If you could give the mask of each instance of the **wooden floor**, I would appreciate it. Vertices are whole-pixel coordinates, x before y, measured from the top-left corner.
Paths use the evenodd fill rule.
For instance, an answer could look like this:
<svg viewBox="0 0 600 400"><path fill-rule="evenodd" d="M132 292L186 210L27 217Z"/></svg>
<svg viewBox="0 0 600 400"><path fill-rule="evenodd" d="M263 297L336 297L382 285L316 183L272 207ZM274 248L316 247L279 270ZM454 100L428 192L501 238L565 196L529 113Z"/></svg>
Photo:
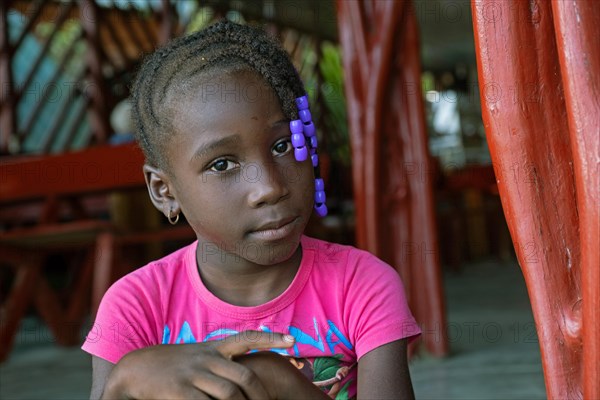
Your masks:
<svg viewBox="0 0 600 400"><path fill-rule="evenodd" d="M435 359L422 354L411 361L411 373L417 399L546 399L537 339L525 288L521 274L515 263L503 264L491 262L480 262L465 266L461 274L446 274L445 281L449 316L448 331L452 352L446 359ZM90 358L77 348L61 348L54 345L46 329L34 319L30 319L22 326L17 345L9 360L0 366L0 400L15 399L84 399L88 397L91 378ZM438 334L434 331L426 334Z"/></svg>

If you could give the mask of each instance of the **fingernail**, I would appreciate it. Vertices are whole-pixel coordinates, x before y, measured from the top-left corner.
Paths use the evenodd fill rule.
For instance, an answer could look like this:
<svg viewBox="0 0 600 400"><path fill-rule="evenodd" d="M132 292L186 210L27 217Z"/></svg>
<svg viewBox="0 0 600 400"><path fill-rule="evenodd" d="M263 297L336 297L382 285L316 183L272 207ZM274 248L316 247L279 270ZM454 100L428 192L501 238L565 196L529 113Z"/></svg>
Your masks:
<svg viewBox="0 0 600 400"><path fill-rule="evenodd" d="M295 342L295 338L291 335L284 335L283 338L284 341L292 343Z"/></svg>

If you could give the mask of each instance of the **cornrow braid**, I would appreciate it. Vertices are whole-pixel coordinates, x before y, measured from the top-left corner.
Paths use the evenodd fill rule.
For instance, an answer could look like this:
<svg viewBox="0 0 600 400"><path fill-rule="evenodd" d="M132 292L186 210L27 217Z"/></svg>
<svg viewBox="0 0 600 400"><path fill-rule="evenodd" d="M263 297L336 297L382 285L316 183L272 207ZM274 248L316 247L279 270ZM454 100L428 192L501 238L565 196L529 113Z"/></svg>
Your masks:
<svg viewBox="0 0 600 400"><path fill-rule="evenodd" d="M282 47L262 30L223 20L196 33L175 39L162 48L147 56L140 69L132 89L133 107L132 112L136 130L136 137L149 163L162 168L168 167L161 148L167 141L171 130L169 114L164 102L169 92L174 87L189 81L191 77L205 73L235 69L247 69L255 71L269 84L276 94L285 116L290 119L298 119L298 113L294 99L306 94L301 80L288 55Z"/></svg>

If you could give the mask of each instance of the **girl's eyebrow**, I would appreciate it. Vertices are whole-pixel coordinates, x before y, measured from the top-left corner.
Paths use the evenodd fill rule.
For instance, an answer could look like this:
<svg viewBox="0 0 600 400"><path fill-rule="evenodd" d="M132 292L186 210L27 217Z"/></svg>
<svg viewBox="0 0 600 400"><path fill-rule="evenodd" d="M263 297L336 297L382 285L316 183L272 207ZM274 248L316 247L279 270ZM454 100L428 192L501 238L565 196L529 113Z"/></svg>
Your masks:
<svg viewBox="0 0 600 400"><path fill-rule="evenodd" d="M196 151L192 156L191 161L203 158L208 152L212 151L217 148L236 143L240 140L239 134L233 134L213 141L209 141L200 145Z"/></svg>
<svg viewBox="0 0 600 400"><path fill-rule="evenodd" d="M277 121L273 124L274 127L278 126L282 124L289 124L290 119L284 118Z"/></svg>

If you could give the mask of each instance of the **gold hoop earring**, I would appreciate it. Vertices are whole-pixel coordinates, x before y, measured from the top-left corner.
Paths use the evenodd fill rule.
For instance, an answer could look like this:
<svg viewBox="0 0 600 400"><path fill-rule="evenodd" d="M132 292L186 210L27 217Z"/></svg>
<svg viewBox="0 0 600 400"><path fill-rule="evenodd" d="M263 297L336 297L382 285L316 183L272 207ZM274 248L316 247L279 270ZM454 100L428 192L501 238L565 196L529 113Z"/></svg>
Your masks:
<svg viewBox="0 0 600 400"><path fill-rule="evenodd" d="M169 214L167 217L168 220L171 225L175 225L178 223L179 219L179 213L176 214L175 219L172 219L172 214L171 216L173 209L169 210Z"/></svg>

